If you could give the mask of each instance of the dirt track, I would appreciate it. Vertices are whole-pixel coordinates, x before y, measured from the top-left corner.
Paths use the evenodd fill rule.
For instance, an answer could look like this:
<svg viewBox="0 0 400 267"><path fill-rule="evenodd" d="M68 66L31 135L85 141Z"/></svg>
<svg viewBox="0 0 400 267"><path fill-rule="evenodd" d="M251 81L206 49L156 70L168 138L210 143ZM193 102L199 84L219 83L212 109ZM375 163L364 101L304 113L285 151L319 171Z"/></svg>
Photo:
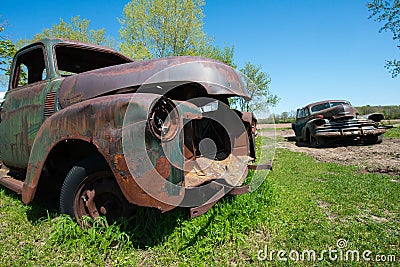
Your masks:
<svg viewBox="0 0 400 267"><path fill-rule="evenodd" d="M322 148L312 148L308 147L304 144L296 144L294 134L292 130L276 130L277 140L277 147L287 148L292 151L303 152L314 157L316 160L326 162L333 162L348 165L357 165L363 168L367 172L373 172L384 173L396 176L400 176L400 139L390 138L384 138L382 144L370 145L353 145ZM263 136L264 135L269 133L262 132Z"/></svg>

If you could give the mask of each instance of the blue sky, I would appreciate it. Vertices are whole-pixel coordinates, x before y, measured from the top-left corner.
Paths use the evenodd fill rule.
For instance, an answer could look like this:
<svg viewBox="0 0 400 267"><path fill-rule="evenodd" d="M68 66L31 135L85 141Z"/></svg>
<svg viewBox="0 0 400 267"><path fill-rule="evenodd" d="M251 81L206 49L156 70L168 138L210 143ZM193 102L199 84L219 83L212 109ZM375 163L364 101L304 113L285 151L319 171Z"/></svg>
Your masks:
<svg viewBox="0 0 400 267"><path fill-rule="evenodd" d="M355 105L400 105L400 77L393 80L384 66L385 59L400 58L400 52L392 38L391 32L379 33L380 24L368 19L369 13L366 7L367 1L347 0L268 0L264 1L216 0L207 0L204 9L204 29L207 34L215 38L216 44L222 46L227 45L235 47L235 61L240 69L248 61L262 67L272 78L271 91L282 99L272 111L276 113L293 110L311 102L326 99L348 99ZM90 20L92 29L106 28L107 35L118 39L119 24L116 18L122 16L123 7L128 1L113 0L81 1L73 0L60 2L43 0L39 2L13 0L2 4L0 11L2 18L7 20L9 25L5 32L11 39L32 38L34 34L57 23L60 17L67 21L73 16L79 15Z"/></svg>

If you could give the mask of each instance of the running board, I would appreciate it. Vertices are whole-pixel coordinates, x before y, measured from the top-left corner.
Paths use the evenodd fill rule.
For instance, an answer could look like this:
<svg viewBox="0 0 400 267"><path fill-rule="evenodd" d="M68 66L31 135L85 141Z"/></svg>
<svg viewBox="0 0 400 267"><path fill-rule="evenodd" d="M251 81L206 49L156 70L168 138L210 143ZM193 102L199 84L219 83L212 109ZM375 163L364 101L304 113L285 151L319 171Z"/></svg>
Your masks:
<svg viewBox="0 0 400 267"><path fill-rule="evenodd" d="M23 181L15 179L9 176L5 175L6 176L0 177L0 184L17 193L18 194L22 194L23 185Z"/></svg>

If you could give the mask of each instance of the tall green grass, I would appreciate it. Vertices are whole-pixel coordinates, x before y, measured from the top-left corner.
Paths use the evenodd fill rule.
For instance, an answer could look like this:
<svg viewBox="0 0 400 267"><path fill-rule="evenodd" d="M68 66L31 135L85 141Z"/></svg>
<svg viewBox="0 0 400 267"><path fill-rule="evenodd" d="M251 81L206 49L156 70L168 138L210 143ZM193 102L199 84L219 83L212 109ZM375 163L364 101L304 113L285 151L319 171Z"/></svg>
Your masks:
<svg viewBox="0 0 400 267"><path fill-rule="evenodd" d="M384 135L384 137L396 138L400 138L400 127L398 127L394 128L388 129Z"/></svg>
<svg viewBox="0 0 400 267"><path fill-rule="evenodd" d="M346 239L348 249L370 250L375 254L396 255L400 259L400 241L399 237L400 221L400 208L399 177L375 174L363 174L358 168L318 162L306 155L278 148L274 163L274 169L257 191L244 195L224 198L205 214L194 219L189 219L188 210L181 208L162 214L153 209L139 207L134 216L107 226L105 221L93 222L94 227L83 230L69 217L58 214L56 209L47 208L46 203L36 203L25 207L18 196L5 189L0 189L0 266L264 266L287 266L374 265L374 262L336 262L325 258L322 262L265 260L258 260L258 253L267 245L269 250L299 250L312 249L318 251L336 248L338 239Z"/></svg>

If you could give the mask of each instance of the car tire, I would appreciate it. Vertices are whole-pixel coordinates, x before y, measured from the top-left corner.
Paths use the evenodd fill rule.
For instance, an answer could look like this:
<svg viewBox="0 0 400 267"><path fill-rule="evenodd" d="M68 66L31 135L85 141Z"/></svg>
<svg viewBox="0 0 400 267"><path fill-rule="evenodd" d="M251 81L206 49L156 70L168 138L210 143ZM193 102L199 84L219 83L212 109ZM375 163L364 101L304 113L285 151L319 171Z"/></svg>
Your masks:
<svg viewBox="0 0 400 267"><path fill-rule="evenodd" d="M310 132L309 135L308 139L310 147L314 148L318 148L323 146L325 143L323 139L318 137L313 136Z"/></svg>
<svg viewBox="0 0 400 267"><path fill-rule="evenodd" d="M364 144L370 145L373 144L378 144L382 143L383 139L382 135L374 135L376 136L371 136L364 140Z"/></svg>

